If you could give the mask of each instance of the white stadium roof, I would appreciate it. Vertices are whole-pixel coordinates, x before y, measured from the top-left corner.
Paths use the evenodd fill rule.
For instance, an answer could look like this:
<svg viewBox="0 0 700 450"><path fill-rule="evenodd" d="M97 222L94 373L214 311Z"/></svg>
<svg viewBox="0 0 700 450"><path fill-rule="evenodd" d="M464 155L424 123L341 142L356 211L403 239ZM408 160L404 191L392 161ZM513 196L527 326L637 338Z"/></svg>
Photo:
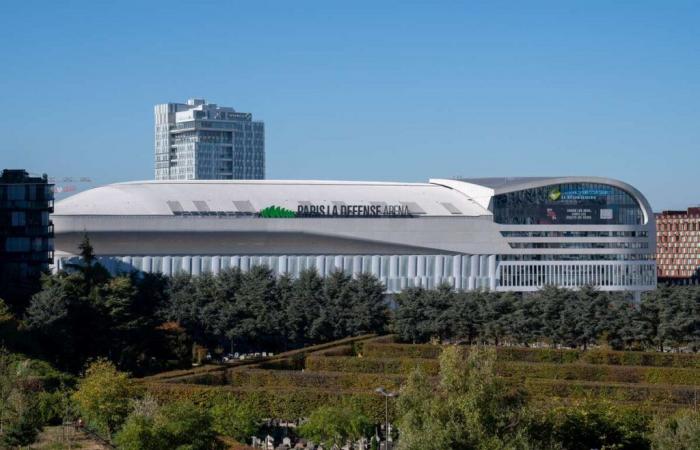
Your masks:
<svg viewBox="0 0 700 450"><path fill-rule="evenodd" d="M268 180L197 180L193 181L143 181L111 184L79 193L56 203L55 214L71 216L80 215L149 215L170 216L182 212L256 212L273 205L294 210L304 204L361 205L381 204L407 206L412 213L429 216L480 216L491 215L487 208L490 196L489 189L454 180L433 180L429 183L323 181Z"/></svg>

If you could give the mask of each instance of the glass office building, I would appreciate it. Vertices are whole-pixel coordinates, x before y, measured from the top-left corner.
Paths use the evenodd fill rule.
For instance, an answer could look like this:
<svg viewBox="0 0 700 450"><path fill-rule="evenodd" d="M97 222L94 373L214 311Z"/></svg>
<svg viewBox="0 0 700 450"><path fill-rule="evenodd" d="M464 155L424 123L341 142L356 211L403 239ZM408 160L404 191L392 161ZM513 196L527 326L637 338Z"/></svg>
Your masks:
<svg viewBox="0 0 700 450"><path fill-rule="evenodd" d="M174 103L155 105L155 180L196 180L265 179L265 159L264 122L252 121L252 114L237 112L232 108L209 104L202 99L189 99L186 104Z"/></svg>
<svg viewBox="0 0 700 450"><path fill-rule="evenodd" d="M78 194L57 204L54 220L56 224L57 269L74 257L83 229L88 232L102 261L112 272L134 270L172 274L182 271L190 273L218 272L230 266L244 269L263 264L280 273L296 274L311 267L324 275L339 269L353 275L367 271L382 279L389 294L411 286L434 287L444 282L458 289L488 289L500 291L534 291L548 284L573 288L589 284L604 290L644 291L656 287L655 242L655 218L645 197L633 187L616 180L591 177L552 177L540 178L437 179L424 183L399 183L319 181L228 181L136 182L111 185Z"/></svg>

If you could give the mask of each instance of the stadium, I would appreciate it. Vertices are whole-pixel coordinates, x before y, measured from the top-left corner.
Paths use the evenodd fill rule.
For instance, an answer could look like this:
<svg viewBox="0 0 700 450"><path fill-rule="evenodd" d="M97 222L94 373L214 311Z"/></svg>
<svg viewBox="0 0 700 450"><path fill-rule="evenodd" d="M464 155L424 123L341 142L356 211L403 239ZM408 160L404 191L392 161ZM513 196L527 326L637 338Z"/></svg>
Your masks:
<svg viewBox="0 0 700 450"><path fill-rule="evenodd" d="M428 183L246 180L242 181L149 181L112 184L79 193L57 203L52 218L55 229L55 270L59 270L78 255L78 244L87 232L100 262L112 272L144 271L168 274L218 272L232 266L244 270L264 264L278 274L296 275L311 267L323 275L339 270L352 274L369 272L381 279L389 295L411 286L433 287L445 283L462 290L483 289L520 292L533 291L547 285L575 288L589 284L606 291L643 291L656 288L654 215L645 197L632 186L612 179L591 177L546 177L534 178L431 179Z"/></svg>

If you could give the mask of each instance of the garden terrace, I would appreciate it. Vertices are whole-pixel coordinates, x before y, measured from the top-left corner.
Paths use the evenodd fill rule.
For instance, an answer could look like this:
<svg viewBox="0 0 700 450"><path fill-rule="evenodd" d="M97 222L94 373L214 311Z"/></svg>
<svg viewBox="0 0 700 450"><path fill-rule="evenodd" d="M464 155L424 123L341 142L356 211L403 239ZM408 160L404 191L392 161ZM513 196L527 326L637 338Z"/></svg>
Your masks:
<svg viewBox="0 0 700 450"><path fill-rule="evenodd" d="M347 339L285 353L266 359L241 362L225 366L209 366L163 374L143 380L156 397L166 400L185 398L208 405L217 396L226 395L251 400L268 416L289 419L302 418L321 405L345 402L355 405L376 420L383 420L384 400L373 391L380 386L393 391L398 390L410 372L418 367L433 379L439 374L439 355L444 347L440 345L396 343L391 336L376 337L371 335ZM700 382L700 355L693 354L617 351L598 349L582 350L510 347L496 347L496 373L514 386L522 387L534 402L556 405L582 401L603 399L619 404L654 410L672 411L681 407L696 404Z"/></svg>

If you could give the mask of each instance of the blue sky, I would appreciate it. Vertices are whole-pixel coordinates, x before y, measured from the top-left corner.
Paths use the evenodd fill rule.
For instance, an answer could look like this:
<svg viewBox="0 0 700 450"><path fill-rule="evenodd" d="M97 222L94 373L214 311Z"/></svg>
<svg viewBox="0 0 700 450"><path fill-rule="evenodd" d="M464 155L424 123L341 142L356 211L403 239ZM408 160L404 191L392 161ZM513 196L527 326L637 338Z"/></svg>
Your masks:
<svg viewBox="0 0 700 450"><path fill-rule="evenodd" d="M89 176L99 183L153 178L153 104L196 97L251 113L266 122L267 178L301 179L306 178L422 181L432 177L575 175L609 176L630 182L646 194L655 209L683 208L700 202L700 3L678 1L426 2L406 1L279 1L4 2L0 8L0 136L0 167L18 167L59 176Z"/></svg>

